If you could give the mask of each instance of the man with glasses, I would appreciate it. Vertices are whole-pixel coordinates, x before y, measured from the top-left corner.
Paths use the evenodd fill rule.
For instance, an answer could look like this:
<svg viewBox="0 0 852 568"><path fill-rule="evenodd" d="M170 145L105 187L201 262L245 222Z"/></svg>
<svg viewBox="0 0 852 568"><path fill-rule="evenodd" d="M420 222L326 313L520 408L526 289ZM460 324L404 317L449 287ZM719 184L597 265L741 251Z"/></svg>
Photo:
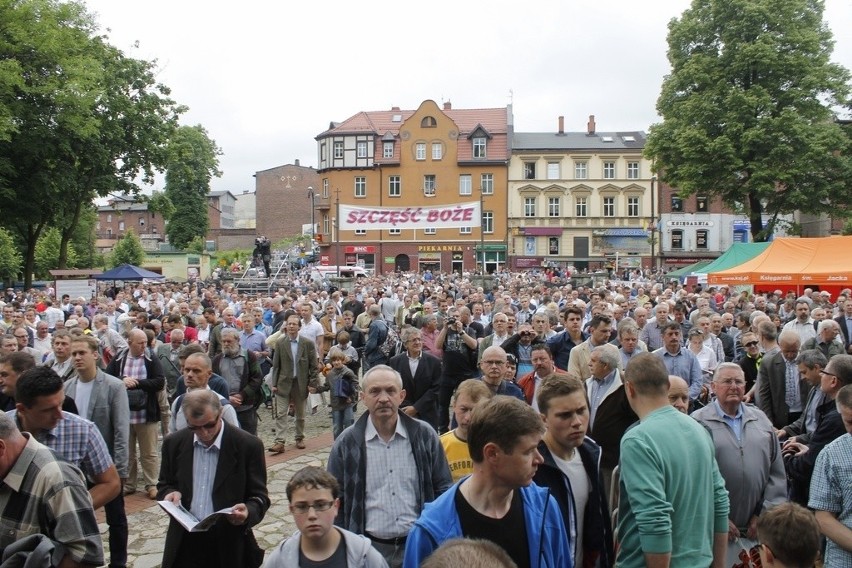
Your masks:
<svg viewBox="0 0 852 568"><path fill-rule="evenodd" d="M730 510L728 524L728 538L731 543L741 537L756 540L758 516L761 512L787 500L787 483L780 446L774 433L774 428L763 412L753 406L743 403L746 382L741 367L732 363L721 363L716 369L711 386L716 396L715 400L707 406L694 412L692 416L708 429L714 444L716 459L730 497Z"/></svg>
<svg viewBox="0 0 852 568"><path fill-rule="evenodd" d="M295 473L287 485L286 490L289 506L298 530L274 549L264 565L268 568L287 568L306 565L338 566L348 568L387 568L387 563L378 551L373 548L368 538L332 525L340 505L340 488L336 479L330 474L318 467L308 466Z"/></svg>
<svg viewBox="0 0 852 568"><path fill-rule="evenodd" d="M171 518L166 538L162 568L229 568L235 566L258 568L264 555L258 548L251 529L262 520L270 504L266 485L267 479L262 442L256 437L223 422L221 405L217 394L207 390L197 390L186 394L181 408L188 427L164 438L162 450L162 463L158 485L158 498L185 508L197 518L202 519L216 511L230 507L232 512L219 518L207 532L188 533L175 519Z"/></svg>
<svg viewBox="0 0 852 568"><path fill-rule="evenodd" d="M24 352L30 354L39 365L42 360L42 353L39 351L29 346L30 337L25 326L23 325L16 325L11 330L14 337L15 337L17 350L20 352Z"/></svg>
<svg viewBox="0 0 852 568"><path fill-rule="evenodd" d="M397 371L402 378L405 397L401 405L400 410L410 416L423 421L433 426L437 432L438 412L438 399L440 387L441 371L441 361L429 354L423 352L423 342L420 330L412 327L402 329L401 340L405 348L403 352L391 358L388 365Z"/></svg>
<svg viewBox="0 0 852 568"><path fill-rule="evenodd" d="M759 369L764 355L761 353L759 340L755 334L751 332L747 332L742 335L742 344L743 352L742 356L737 362L743 371L746 382L746 392L748 393L753 389L758 376Z"/></svg>
<svg viewBox="0 0 852 568"><path fill-rule="evenodd" d="M765 357L760 367L758 383L758 405L777 429L793 422L801 415L807 397L808 385L799 380L799 372L795 362L801 346L801 341L797 332L792 330L784 330L779 337L780 352L774 354L770 359Z"/></svg>
<svg viewBox="0 0 852 568"><path fill-rule="evenodd" d="M481 360L486 349L493 346L500 346L509 339L510 335L508 331L508 316L503 313L498 313L493 316L491 326L494 332L485 337L479 342L478 351L478 358Z"/></svg>
<svg viewBox="0 0 852 568"><path fill-rule="evenodd" d="M482 375L481 379L494 395L505 395L514 397L522 400L526 400L521 389L510 380L506 380L506 369L508 356L504 350L498 346L491 346L484 351L480 364Z"/></svg>

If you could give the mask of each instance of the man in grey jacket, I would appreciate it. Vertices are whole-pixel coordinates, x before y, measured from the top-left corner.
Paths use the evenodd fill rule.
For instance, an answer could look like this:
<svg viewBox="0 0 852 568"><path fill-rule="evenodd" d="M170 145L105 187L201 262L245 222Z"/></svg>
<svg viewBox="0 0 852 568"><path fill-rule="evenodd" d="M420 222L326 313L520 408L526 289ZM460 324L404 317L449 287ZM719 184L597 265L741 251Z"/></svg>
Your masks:
<svg viewBox="0 0 852 568"><path fill-rule="evenodd" d="M76 373L64 383L65 394L77 402L79 415L95 423L106 443L122 483L122 488L117 497L105 504L104 509L109 530L110 567L126 567L127 555L128 528L123 495L123 486L128 476L129 407L126 388L121 380L104 372L97 367L99 356L97 339L88 335L75 336L71 344L71 358Z"/></svg>
<svg viewBox="0 0 852 568"><path fill-rule="evenodd" d="M761 512L787 500L787 482L781 450L773 425L762 411L753 406L742 402L745 395L745 377L741 367L734 363L722 363L716 369L712 384L717 400L691 415L710 431L716 450L716 459L730 497L729 540L733 541L742 536L753 540L757 538L757 521Z"/></svg>
<svg viewBox="0 0 852 568"><path fill-rule="evenodd" d="M290 509L299 530L274 549L265 564L264 568L286 568L305 565L306 561L350 568L387 568L387 563L378 551L373 548L369 539L333 525L334 519L338 512L340 487L334 476L319 467L307 466L296 473L289 482L286 489Z"/></svg>

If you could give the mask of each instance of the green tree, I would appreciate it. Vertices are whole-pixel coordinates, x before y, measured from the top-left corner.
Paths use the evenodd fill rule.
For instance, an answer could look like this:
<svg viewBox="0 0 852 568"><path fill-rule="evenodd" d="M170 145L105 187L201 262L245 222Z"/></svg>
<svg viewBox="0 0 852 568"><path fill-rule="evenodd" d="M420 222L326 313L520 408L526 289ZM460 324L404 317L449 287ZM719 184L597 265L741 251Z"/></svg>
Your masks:
<svg viewBox="0 0 852 568"><path fill-rule="evenodd" d="M133 229L129 229L121 239L119 239L114 247L109 260L110 267L112 268L122 264L141 265L145 257L145 253L140 239Z"/></svg>
<svg viewBox="0 0 852 568"><path fill-rule="evenodd" d="M58 262L62 237L59 229L55 227L50 227L43 231L35 247L35 274L38 279L46 279L50 277L49 271L58 268ZM66 252L69 267L73 268L77 266L77 256L73 245L68 245Z"/></svg>
<svg viewBox="0 0 852 568"><path fill-rule="evenodd" d="M824 23L822 0L694 0L690 8L669 23L668 56L673 70L664 80L656 108L664 121L651 127L646 153L663 180L686 195L698 192L720 196L730 207L748 214L754 240L765 240L780 215L794 212L829 213L849 203L849 141L833 118L832 106L845 103L848 92L849 71L830 61L833 45L832 35ZM771 219L764 228L763 214Z"/></svg>
<svg viewBox="0 0 852 568"><path fill-rule="evenodd" d="M23 260L19 247L15 242L13 236L4 228L0 227L0 280L7 282L17 280L19 274L22 266Z"/></svg>
<svg viewBox="0 0 852 568"><path fill-rule="evenodd" d="M222 153L201 125L179 127L169 143L165 194L173 205L175 210L166 227L166 233L170 243L177 249L185 249L195 237L204 237L208 231L207 198L211 178L221 176L218 167L218 157Z"/></svg>

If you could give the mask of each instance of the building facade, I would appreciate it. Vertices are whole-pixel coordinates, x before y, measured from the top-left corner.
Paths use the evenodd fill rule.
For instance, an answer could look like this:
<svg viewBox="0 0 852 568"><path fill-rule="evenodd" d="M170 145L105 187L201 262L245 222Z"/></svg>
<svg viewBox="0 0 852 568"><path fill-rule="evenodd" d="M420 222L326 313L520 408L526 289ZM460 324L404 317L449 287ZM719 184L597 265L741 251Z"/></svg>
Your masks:
<svg viewBox="0 0 852 568"><path fill-rule="evenodd" d="M649 266L651 249L648 229L656 212L652 208L651 182L652 178L651 163L642 156L646 136L644 132L597 132L594 116L590 116L585 132L565 132L563 117L559 117L557 131L541 133L515 133L512 142L512 154L509 166L509 252L512 268L521 269L548 266L573 267L578 270L601 268L618 263L619 268Z"/></svg>
<svg viewBox="0 0 852 568"><path fill-rule="evenodd" d="M398 270L460 272L484 269L489 273L502 268L507 264L507 167L509 158L512 122L512 108L454 109L448 101L441 106L427 99L415 110L402 110L396 107L386 111L361 112L340 123L332 123L329 129L317 136L319 187L317 194L317 221L321 263L332 265L360 265L380 273ZM471 227L373 230L336 230L337 203L364 208L443 206L481 201L482 221Z"/></svg>
<svg viewBox="0 0 852 568"><path fill-rule="evenodd" d="M258 235L263 235L275 242L287 237L292 237L303 234L303 224L310 226L312 215L311 194L318 201L320 178L315 168L301 166L298 158L294 164L288 164L261 171L255 173L256 230Z"/></svg>
<svg viewBox="0 0 852 568"><path fill-rule="evenodd" d="M160 214L150 211L146 202L129 198L112 198L108 203L97 208L98 220L96 224L96 248L101 252L110 252L117 242L131 229L139 236L144 249L148 251L157 250L160 244L165 242L165 221Z"/></svg>
<svg viewBox="0 0 852 568"><path fill-rule="evenodd" d="M209 229L231 229L235 228L235 215L236 197L229 191L214 191L207 194L208 210L208 215L210 222Z"/></svg>

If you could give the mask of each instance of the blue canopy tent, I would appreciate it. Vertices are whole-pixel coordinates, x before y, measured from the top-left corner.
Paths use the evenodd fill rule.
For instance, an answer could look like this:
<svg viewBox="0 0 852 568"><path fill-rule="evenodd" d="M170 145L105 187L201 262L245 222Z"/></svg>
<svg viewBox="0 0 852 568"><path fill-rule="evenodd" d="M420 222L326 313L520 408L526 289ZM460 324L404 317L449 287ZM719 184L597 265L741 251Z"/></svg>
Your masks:
<svg viewBox="0 0 852 568"><path fill-rule="evenodd" d="M151 279L152 280L163 280L165 276L130 264L122 264L114 268L93 277L96 280L102 281L104 280L139 281Z"/></svg>

